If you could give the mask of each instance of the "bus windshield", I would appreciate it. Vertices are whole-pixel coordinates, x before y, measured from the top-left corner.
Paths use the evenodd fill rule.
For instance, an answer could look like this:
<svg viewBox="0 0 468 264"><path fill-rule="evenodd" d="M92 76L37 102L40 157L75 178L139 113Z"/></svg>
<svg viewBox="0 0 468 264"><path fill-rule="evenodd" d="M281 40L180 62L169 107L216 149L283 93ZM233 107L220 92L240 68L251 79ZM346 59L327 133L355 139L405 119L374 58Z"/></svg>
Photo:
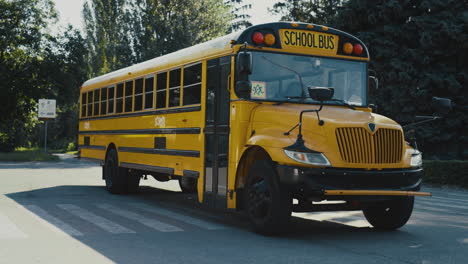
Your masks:
<svg viewBox="0 0 468 264"><path fill-rule="evenodd" d="M307 87L330 87L334 88L334 101L324 102L327 104L339 104L338 101L355 106L367 106L367 66L365 62L361 62L308 56L269 53L267 52L252 52L253 62L253 67L252 74L248 77L252 85L251 99L258 100L284 102L307 103L316 104L317 102L308 97Z"/></svg>

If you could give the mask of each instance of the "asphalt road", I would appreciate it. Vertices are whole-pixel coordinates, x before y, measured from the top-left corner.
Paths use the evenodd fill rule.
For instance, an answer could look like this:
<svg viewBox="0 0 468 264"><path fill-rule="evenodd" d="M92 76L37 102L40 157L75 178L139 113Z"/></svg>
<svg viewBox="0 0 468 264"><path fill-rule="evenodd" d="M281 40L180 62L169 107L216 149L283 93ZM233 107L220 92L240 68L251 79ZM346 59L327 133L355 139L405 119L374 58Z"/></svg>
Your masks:
<svg viewBox="0 0 468 264"><path fill-rule="evenodd" d="M60 162L0 163L0 263L210 263L409 263L444 263L468 263L468 192L461 190L433 188L424 188L434 193L433 197L417 198L415 210L408 224L398 231L384 232L373 230L365 220L361 212L295 213L290 233L279 237L264 237L251 232L246 219L241 214L204 208L196 203L194 197L180 193L177 182L159 183L152 179L143 182L140 194L120 196L108 194L101 179L101 168L95 164L66 158Z"/></svg>

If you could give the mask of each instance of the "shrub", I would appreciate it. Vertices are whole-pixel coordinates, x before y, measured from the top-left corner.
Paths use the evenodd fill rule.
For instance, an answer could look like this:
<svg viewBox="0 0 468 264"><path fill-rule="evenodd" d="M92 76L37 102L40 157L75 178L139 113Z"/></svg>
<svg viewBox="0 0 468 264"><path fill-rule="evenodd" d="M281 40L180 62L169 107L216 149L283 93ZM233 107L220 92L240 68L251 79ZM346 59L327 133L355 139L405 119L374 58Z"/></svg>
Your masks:
<svg viewBox="0 0 468 264"><path fill-rule="evenodd" d="M427 160L423 162L424 172L424 180L429 183L455 185L463 187L468 188L468 161L456 160L445 161L433 160Z"/></svg>

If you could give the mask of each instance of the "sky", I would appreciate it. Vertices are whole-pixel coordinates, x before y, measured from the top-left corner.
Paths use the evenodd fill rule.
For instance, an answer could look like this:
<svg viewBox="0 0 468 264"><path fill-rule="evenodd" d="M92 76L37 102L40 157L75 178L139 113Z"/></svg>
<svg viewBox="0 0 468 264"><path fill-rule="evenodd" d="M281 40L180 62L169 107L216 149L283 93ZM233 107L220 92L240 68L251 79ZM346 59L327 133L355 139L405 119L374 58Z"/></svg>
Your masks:
<svg viewBox="0 0 468 264"><path fill-rule="evenodd" d="M63 26L63 27L69 23L78 28L82 29L82 9L83 5L86 0L54 0L56 9L59 13L60 18L59 22L59 26ZM280 17L272 15L268 12L268 8L272 7L274 3L278 2L278 0L243 0L247 3L252 4L252 9L248 12L251 16L250 20L254 25L258 24L271 22L278 21Z"/></svg>

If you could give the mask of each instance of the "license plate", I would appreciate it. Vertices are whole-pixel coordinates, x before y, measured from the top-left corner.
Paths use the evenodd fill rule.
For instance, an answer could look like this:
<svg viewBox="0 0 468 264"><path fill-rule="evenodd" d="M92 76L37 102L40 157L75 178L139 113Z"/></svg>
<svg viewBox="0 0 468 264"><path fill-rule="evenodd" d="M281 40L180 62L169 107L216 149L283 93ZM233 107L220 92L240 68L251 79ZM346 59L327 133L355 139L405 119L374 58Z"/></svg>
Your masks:
<svg viewBox="0 0 468 264"><path fill-rule="evenodd" d="M336 55L338 48L338 43L339 37L336 35L312 31L302 30L280 29L280 36L282 47L283 49L288 50L299 52L318 54L329 55Z"/></svg>

